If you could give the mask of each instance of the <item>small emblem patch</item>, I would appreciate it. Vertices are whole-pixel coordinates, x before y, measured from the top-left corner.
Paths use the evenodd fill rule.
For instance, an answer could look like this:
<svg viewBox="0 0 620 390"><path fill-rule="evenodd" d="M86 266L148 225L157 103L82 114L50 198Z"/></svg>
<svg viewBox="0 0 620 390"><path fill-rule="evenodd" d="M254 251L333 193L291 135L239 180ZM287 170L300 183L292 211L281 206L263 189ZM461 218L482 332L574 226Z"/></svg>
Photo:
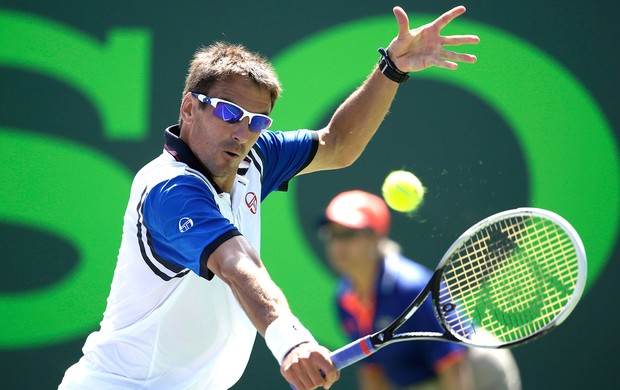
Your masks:
<svg viewBox="0 0 620 390"><path fill-rule="evenodd" d="M253 192L248 192L245 197L246 206L247 206L252 213L252 214L256 214L258 205L257 197L255 193Z"/></svg>
<svg viewBox="0 0 620 390"><path fill-rule="evenodd" d="M192 219L187 217L184 217L179 220L179 231L182 233L186 232L193 227L194 224Z"/></svg>

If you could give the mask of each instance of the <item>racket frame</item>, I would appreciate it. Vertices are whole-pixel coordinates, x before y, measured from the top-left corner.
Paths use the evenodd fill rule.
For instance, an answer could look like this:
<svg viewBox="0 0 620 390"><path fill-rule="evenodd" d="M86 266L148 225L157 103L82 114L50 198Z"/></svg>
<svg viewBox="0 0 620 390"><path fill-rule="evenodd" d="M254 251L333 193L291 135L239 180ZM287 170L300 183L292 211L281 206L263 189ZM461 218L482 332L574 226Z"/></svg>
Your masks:
<svg viewBox="0 0 620 390"><path fill-rule="evenodd" d="M585 251L582 241L575 230L564 218L553 212L544 209L529 207L523 207L496 213L484 219L467 229L448 249L443 256L425 287L405 310L391 323L381 330L352 342L331 353L331 359L338 370L363 359L383 347L396 342L416 340L433 340L458 343L472 346L488 348L506 348L531 341L542 336L561 324L570 314L576 306L584 291L587 278L587 264ZM498 345L478 344L452 333L445 323L439 307L439 292L441 277L453 254L463 243L481 230L504 219L515 217L521 215L526 215L530 217L540 217L550 220L561 227L567 234L575 249L578 260L578 271L576 285L569 300L557 316L542 328L527 337ZM434 312L436 318L444 333L436 332L417 332L395 333L408 319L412 317L429 295L432 297Z"/></svg>
<svg viewBox="0 0 620 390"><path fill-rule="evenodd" d="M433 275L431 292L435 315L444 332L438 340L456 342L472 346L486 348L507 348L531 341L542 336L558 326L567 319L578 303L585 289L587 278L587 259L583 242L574 228L568 221L561 216L549 210L531 207L522 207L496 213L482 220L469 228L448 248ZM542 328L526 337L510 342L504 342L499 345L491 345L480 343L476 343L451 332L449 328L445 326L445 319L440 309L439 299L440 277L448 263L454 251L478 232L499 221L519 216L540 217L551 221L563 229L571 241L575 250L578 263L577 282L569 300L558 314ZM412 337L401 337L398 341L404 341L416 338L414 334L408 334Z"/></svg>

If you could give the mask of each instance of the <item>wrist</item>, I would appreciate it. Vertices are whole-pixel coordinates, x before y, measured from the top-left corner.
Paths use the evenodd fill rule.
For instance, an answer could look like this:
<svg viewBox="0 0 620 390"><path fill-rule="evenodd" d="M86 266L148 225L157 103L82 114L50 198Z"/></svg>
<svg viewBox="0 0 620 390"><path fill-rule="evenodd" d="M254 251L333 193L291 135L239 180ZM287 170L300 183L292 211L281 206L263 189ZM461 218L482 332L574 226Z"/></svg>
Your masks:
<svg viewBox="0 0 620 390"><path fill-rule="evenodd" d="M378 65L380 71L389 79L397 83L402 83L406 82L409 78L409 74L398 69L395 64L389 56L388 50L379 47L378 51L381 55Z"/></svg>
<svg viewBox="0 0 620 390"><path fill-rule="evenodd" d="M268 326L265 332L265 340L268 347L281 366L287 354L294 348L303 343L309 342L316 343L312 335L300 322L294 315L285 315L279 317Z"/></svg>

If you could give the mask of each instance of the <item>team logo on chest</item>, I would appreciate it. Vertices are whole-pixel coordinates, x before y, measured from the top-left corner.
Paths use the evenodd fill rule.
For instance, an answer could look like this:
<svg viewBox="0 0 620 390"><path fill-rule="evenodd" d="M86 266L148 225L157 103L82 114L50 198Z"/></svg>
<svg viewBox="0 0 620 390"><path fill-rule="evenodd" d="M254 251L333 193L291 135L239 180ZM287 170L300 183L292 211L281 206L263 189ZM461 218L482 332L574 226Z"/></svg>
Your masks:
<svg viewBox="0 0 620 390"><path fill-rule="evenodd" d="M253 192L247 192L245 198L245 202L252 214L256 214L258 205L257 197L255 193Z"/></svg>
<svg viewBox="0 0 620 390"><path fill-rule="evenodd" d="M179 220L179 231L182 233L186 232L193 227L194 223L192 219L187 217L184 217Z"/></svg>

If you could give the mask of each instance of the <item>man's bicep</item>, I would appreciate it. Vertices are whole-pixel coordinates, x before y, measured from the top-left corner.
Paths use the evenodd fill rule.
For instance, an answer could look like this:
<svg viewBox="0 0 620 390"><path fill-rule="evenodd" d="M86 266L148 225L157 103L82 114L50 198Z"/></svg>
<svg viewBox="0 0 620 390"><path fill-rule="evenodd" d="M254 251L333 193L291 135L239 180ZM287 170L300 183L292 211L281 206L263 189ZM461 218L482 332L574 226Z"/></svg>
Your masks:
<svg viewBox="0 0 620 390"><path fill-rule="evenodd" d="M237 235L228 238L215 247L206 258L206 267L212 272L227 283L240 277L240 273L252 272L250 268L262 268L262 263L258 255L254 250L246 239L241 235Z"/></svg>
<svg viewBox="0 0 620 390"><path fill-rule="evenodd" d="M340 168L340 166L336 166L334 162L335 158L332 146L333 141L331 140L327 129L316 130L317 139L318 139L316 152L309 164L296 175L301 175L314 172L335 169Z"/></svg>

